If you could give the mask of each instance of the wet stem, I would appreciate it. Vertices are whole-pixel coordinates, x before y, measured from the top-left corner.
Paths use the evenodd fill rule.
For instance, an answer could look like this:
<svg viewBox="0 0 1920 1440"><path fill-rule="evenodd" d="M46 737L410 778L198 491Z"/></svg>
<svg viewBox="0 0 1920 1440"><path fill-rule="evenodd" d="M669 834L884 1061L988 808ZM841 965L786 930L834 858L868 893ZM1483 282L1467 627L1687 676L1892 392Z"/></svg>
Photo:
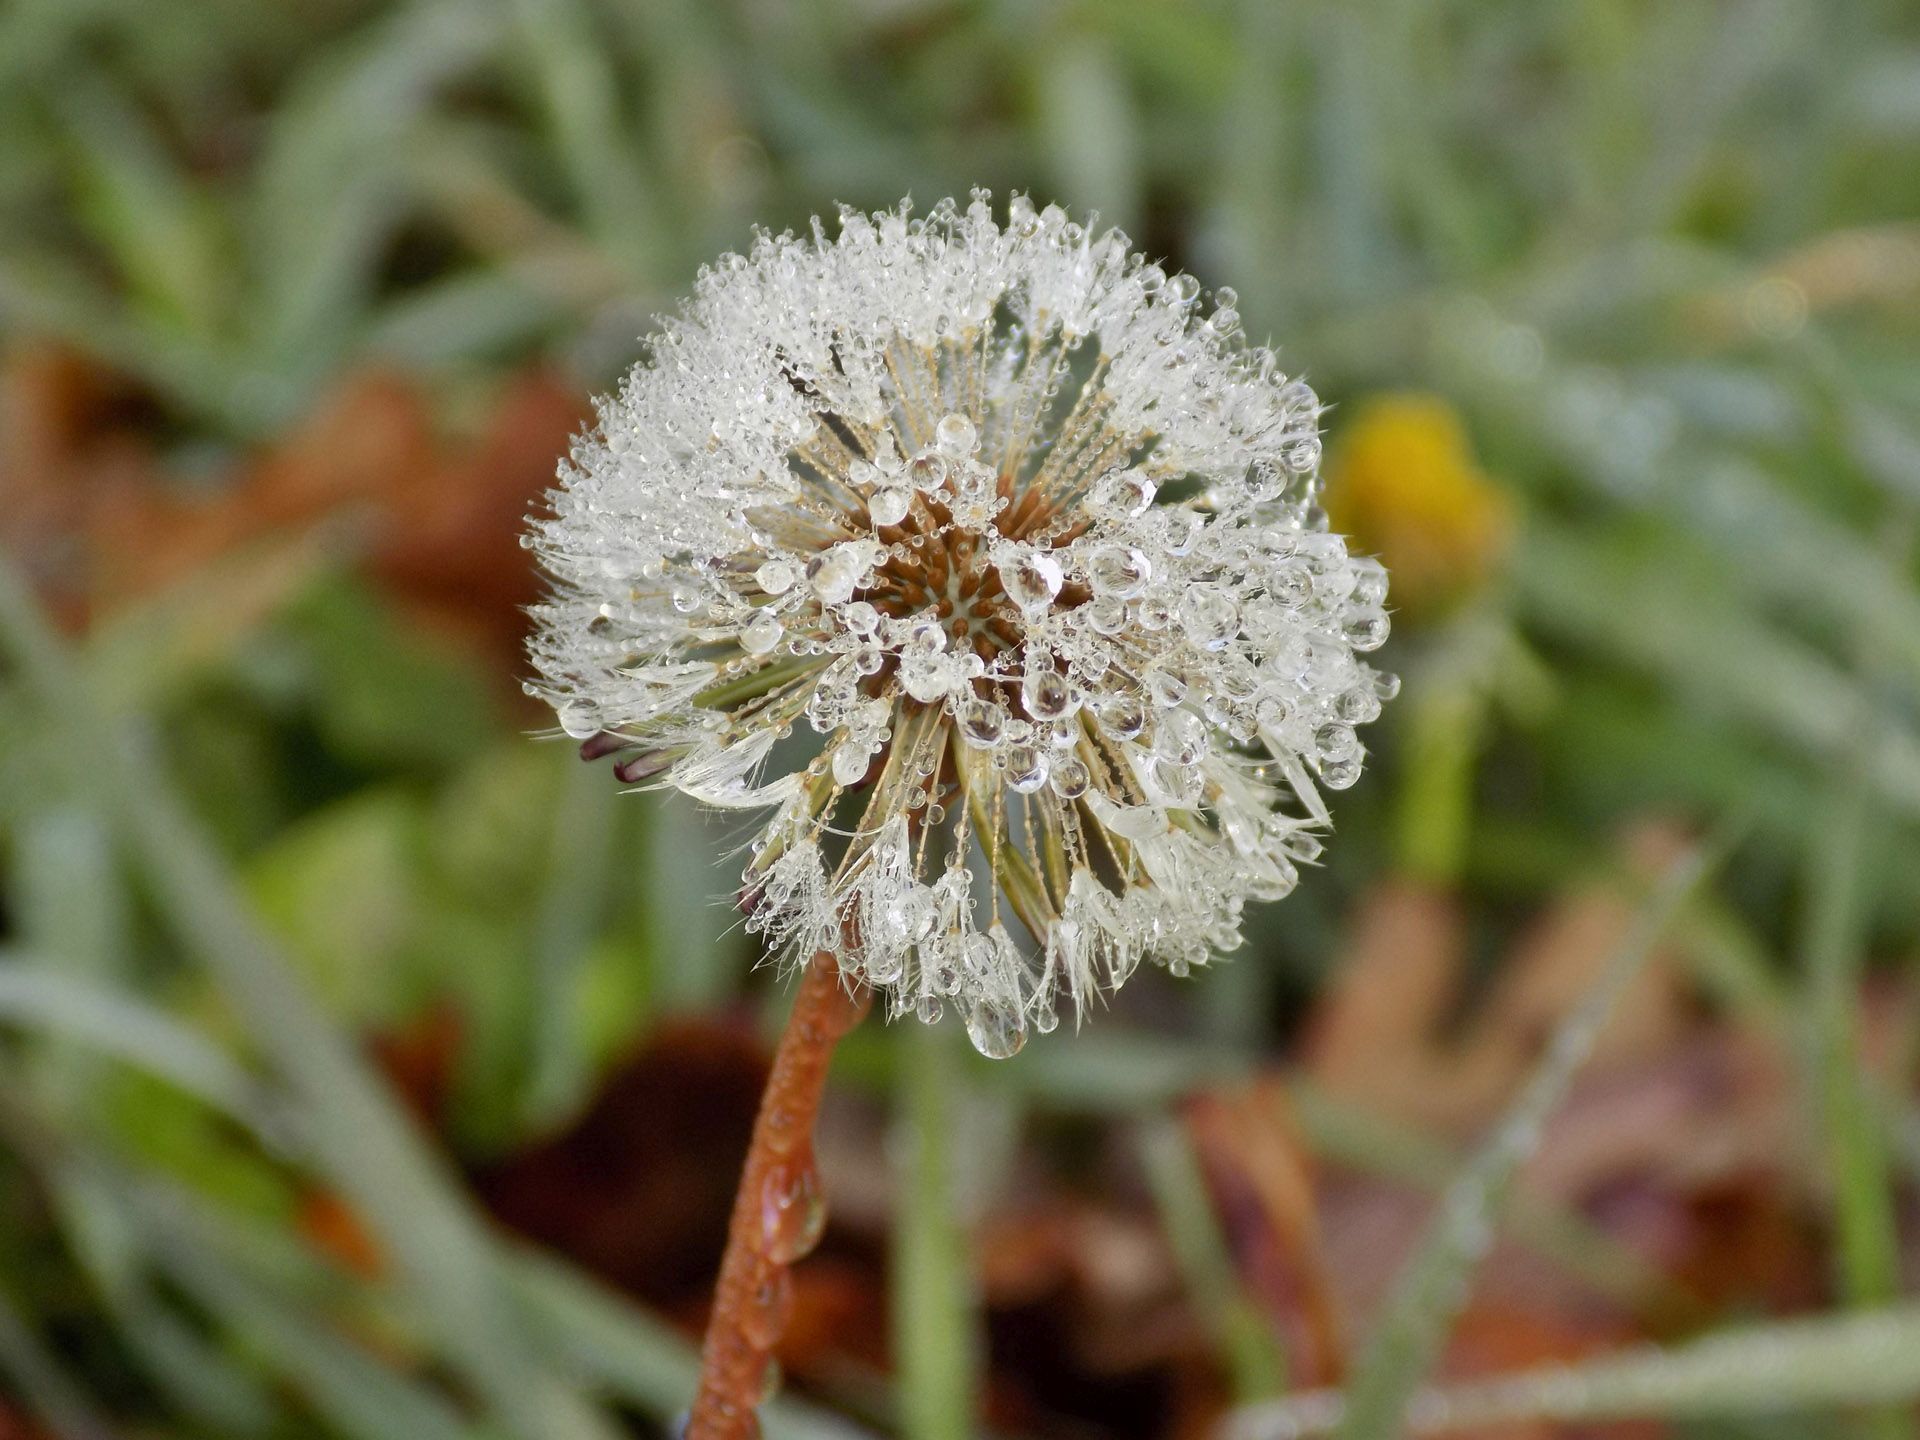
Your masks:
<svg viewBox="0 0 1920 1440"><path fill-rule="evenodd" d="M832 953L817 953L803 972L789 1019L776 1049L742 1173L702 1351L699 1386L683 1435L685 1440L751 1440L760 1432L755 1409L771 1384L774 1347L792 1311L791 1265L816 1245L826 1218L813 1151L813 1130L834 1048L865 1012L871 995L864 987L850 993Z"/></svg>

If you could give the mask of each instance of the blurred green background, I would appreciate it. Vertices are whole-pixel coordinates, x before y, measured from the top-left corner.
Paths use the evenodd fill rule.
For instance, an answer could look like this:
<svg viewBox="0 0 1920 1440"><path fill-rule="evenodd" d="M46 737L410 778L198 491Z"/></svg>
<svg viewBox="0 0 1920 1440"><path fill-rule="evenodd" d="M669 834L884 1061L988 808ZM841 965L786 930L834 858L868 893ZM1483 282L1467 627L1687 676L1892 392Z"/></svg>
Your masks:
<svg viewBox="0 0 1920 1440"><path fill-rule="evenodd" d="M1267 1436L1333 1425L1336 1385L1354 1438L1451 1423L1476 1435L1913 1436L1919 1382L1920 754L1920 9L1890 0L947 3L943 0L9 1L0 11L0 1437L568 1437L666 1434L678 1409L781 994L732 923L735 831L583 767L519 691L521 607L537 592L517 531L573 431L705 259L820 212L993 188L1089 211L1214 286L1328 399L1329 508L1396 572L1391 666L1406 678L1320 871L1203 977L1143 977L1092 1023L989 1066L945 1028L864 1026L844 1048L820 1142L834 1225L802 1266L770 1436Z"/></svg>

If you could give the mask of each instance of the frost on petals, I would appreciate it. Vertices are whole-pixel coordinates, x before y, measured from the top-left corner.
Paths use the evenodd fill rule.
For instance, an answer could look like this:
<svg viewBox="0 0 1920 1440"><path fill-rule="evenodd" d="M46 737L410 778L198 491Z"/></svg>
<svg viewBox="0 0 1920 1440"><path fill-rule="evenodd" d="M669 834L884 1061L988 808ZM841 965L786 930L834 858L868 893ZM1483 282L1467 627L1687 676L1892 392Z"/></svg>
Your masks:
<svg viewBox="0 0 1920 1440"><path fill-rule="evenodd" d="M1386 640L1385 572L1328 531L1318 504L1319 400L1240 333L1233 297L1146 262L1117 231L1096 233L1014 195L1003 225L979 192L968 205L839 216L838 234L768 235L712 266L575 448L530 538L554 583L531 646L539 683L565 730L603 753L633 752L619 771L723 807L766 811L743 877L751 925L784 957L835 949L845 970L925 1020L956 1006L981 1051L1004 1056L1151 961L1180 973L1238 944L1244 903L1282 898L1319 851L1328 791L1354 784L1365 758L1356 727L1374 718L1396 683L1361 658Z"/></svg>

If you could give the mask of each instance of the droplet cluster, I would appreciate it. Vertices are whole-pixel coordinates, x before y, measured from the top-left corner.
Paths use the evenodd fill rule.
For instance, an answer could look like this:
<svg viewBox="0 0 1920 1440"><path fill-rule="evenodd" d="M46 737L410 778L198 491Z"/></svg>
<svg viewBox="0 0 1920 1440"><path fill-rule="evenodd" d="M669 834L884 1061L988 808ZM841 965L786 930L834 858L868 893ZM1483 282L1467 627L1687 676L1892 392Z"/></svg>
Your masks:
<svg viewBox="0 0 1920 1440"><path fill-rule="evenodd" d="M572 454L530 539L555 582L530 649L565 733L630 755L620 771L721 807L770 809L744 874L749 925L790 958L833 949L845 973L886 994L891 1012L935 1020L952 1005L982 1053L1005 1056L1056 1024L1062 995L1080 1008L1149 959L1180 973L1239 943L1243 904L1288 894L1329 818L1320 792L1353 785L1366 757L1359 733L1397 686L1363 658L1387 639L1386 573L1329 532L1318 502L1319 400L1240 334L1234 299L1132 254L1127 240L1013 196L1002 224L979 192L968 205L839 216L838 234L770 235L710 268Z"/></svg>

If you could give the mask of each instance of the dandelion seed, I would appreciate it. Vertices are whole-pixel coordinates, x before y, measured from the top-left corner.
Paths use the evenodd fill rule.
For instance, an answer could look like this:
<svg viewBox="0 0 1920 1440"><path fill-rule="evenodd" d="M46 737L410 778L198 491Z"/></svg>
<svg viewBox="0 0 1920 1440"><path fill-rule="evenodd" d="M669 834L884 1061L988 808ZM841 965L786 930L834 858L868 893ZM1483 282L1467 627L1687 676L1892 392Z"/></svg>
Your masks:
<svg viewBox="0 0 1920 1440"><path fill-rule="evenodd" d="M1179 974L1238 944L1244 903L1285 894L1327 811L1317 789L1353 784L1365 755L1353 725L1374 716L1393 683L1359 657L1385 639L1384 578L1376 563L1352 558L1319 509L1319 401L1265 349L1246 344L1227 293L1208 316L1197 282L1145 262L1118 231L1096 232L1014 195L1003 225L978 191L967 205L839 216L838 234L759 235L748 253L716 262L575 448L532 539L554 583L531 646L538 684L570 733L608 734L650 757L651 780L720 806L770 809L745 870L750 926L790 962L834 948L843 974L883 992L894 1016L958 1009L980 1049L1002 1056L1053 1024L1060 991L1081 1005L1152 959Z"/></svg>

